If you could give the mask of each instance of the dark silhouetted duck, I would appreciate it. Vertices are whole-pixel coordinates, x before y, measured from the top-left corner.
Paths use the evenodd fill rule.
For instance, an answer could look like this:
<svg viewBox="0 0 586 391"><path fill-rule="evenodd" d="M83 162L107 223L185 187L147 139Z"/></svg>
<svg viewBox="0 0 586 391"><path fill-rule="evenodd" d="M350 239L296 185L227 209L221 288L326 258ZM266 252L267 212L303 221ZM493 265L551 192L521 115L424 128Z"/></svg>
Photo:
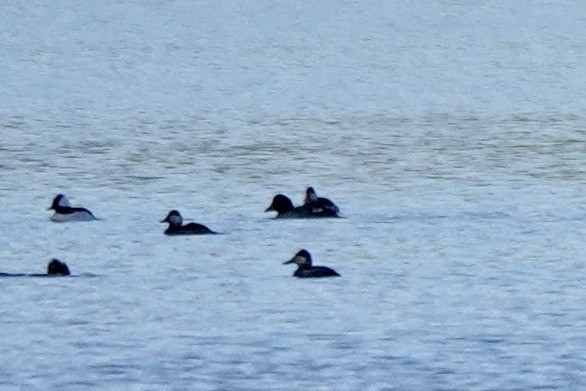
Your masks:
<svg viewBox="0 0 586 391"><path fill-rule="evenodd" d="M277 218L317 218L338 217L336 212L330 209L319 208L315 208L310 204L294 207L290 199L284 195L279 194L274 197L270 206L264 212L277 211Z"/></svg>
<svg viewBox="0 0 586 391"><path fill-rule="evenodd" d="M52 259L49 263L47 267L47 274L50 275L61 276L65 276L70 275L70 272L68 267L65 263L60 261L56 259Z"/></svg>
<svg viewBox="0 0 586 391"><path fill-rule="evenodd" d="M47 266L47 274L35 274L13 273L0 273L0 277L36 277L59 276L67 276L71 274L68 267L65 263L60 261L56 259L52 259Z"/></svg>
<svg viewBox="0 0 586 391"><path fill-rule="evenodd" d="M330 268L323 266L312 266L312 259L310 253L306 250L303 249L296 254L291 260L284 262L284 264L290 264L294 263L298 265L298 268L293 274L294 277L303 278L312 278L331 277L335 277L340 276L336 271Z"/></svg>
<svg viewBox="0 0 586 391"><path fill-rule="evenodd" d="M331 200L322 197L318 197L313 187L308 187L306 191L306 196L304 201L304 205L310 207L312 211L312 213L327 212L337 216L340 210Z"/></svg>
<svg viewBox="0 0 586 391"><path fill-rule="evenodd" d="M163 232L167 235L190 235L213 234L218 234L205 226L201 224L195 223L190 223L182 226L183 220L181 214L176 210L171 210L165 219L160 222L165 222L169 223L169 227Z"/></svg>
<svg viewBox="0 0 586 391"><path fill-rule="evenodd" d="M47 209L56 211L51 218L52 221L59 222L63 222L86 221L98 220L89 210L84 208L78 207L72 207L67 197L62 194L60 194L55 197L51 206Z"/></svg>

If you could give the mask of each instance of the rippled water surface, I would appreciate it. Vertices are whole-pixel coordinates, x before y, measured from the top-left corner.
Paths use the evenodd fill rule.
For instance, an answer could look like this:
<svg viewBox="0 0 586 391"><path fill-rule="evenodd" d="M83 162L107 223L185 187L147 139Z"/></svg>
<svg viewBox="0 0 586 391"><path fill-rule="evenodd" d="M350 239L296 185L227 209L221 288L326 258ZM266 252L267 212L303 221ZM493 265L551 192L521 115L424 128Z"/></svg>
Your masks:
<svg viewBox="0 0 586 391"><path fill-rule="evenodd" d="M68 263L73 275L67 278L0 278L0 389L201 389L220 390L281 389L384 390L578 390L586 387L585 237L586 127L584 62L586 27L582 2L488 2L429 1L420 3L304 2L110 2L95 4L41 1L1 6L0 77L1 273L41 273L52 256ZM275 194L285 193L299 204L308 185L339 204L345 219L279 222L263 212ZM309 249L316 263L336 268L342 278L307 281L290 278L295 268L281 265L301 248ZM91 223L50 223L47 208L60 191L102 219ZM162 220L170 209L179 209L186 218L226 234L206 237L164 237Z"/></svg>

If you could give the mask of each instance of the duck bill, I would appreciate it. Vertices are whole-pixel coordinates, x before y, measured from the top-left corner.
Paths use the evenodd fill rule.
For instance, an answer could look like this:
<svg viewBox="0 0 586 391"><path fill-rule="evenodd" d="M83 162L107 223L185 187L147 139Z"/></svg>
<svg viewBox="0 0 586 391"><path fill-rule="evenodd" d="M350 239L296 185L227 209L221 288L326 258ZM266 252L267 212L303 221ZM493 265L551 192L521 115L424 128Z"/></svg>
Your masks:
<svg viewBox="0 0 586 391"><path fill-rule="evenodd" d="M164 223L168 222L168 218L164 218L166 219L160 221L160 223Z"/></svg>
<svg viewBox="0 0 586 391"><path fill-rule="evenodd" d="M264 210L265 214L267 212L274 211L273 207L271 206L268 207L268 208Z"/></svg>
<svg viewBox="0 0 586 391"><path fill-rule="evenodd" d="M289 264L295 263L295 258L292 259L283 263L284 265Z"/></svg>

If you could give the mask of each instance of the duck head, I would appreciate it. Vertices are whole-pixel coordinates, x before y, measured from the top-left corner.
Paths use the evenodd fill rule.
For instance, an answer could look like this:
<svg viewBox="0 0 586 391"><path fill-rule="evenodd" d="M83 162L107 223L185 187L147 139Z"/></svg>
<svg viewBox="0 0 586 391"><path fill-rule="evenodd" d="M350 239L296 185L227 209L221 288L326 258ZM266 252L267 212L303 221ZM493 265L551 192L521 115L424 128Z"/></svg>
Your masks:
<svg viewBox="0 0 586 391"><path fill-rule="evenodd" d="M71 206L70 202L66 196L62 194L58 194L54 199L51 206L47 209L50 210L55 210L60 207L71 207Z"/></svg>
<svg viewBox="0 0 586 391"><path fill-rule="evenodd" d="M310 254L307 250L303 249L298 252L293 258L288 261L287 261L282 264L290 264L294 263L296 264L301 268L310 268L312 265L312 259Z"/></svg>
<svg viewBox="0 0 586 391"><path fill-rule="evenodd" d="M308 187L306 191L306 195L304 203L306 204L317 201L318 199L318 197L313 187Z"/></svg>
<svg viewBox="0 0 586 391"><path fill-rule="evenodd" d="M165 223L166 222L170 224L170 226L181 226L183 222L182 216L180 214L177 210L174 210L170 211L165 219L161 221L161 223Z"/></svg>
<svg viewBox="0 0 586 391"><path fill-rule="evenodd" d="M279 214L288 212L294 209L294 207L290 199L282 194L277 194L273 199L271 205L264 212L275 211Z"/></svg>

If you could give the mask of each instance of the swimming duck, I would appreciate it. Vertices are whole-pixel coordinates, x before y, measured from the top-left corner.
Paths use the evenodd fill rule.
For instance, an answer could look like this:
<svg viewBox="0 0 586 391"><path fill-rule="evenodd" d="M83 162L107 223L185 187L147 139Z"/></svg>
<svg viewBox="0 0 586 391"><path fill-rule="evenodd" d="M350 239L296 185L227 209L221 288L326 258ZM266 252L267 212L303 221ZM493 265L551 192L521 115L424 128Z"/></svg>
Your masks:
<svg viewBox="0 0 586 391"><path fill-rule="evenodd" d="M47 267L47 274L50 275L65 276L70 275L70 272L68 267L65 263L60 261L56 259L52 259L49 263Z"/></svg>
<svg viewBox="0 0 586 391"><path fill-rule="evenodd" d="M56 211L51 218L52 221L59 222L63 222L86 221L98 220L88 209L79 207L72 207L67 197L62 194L58 194L54 199L51 206L47 209Z"/></svg>
<svg viewBox="0 0 586 391"><path fill-rule="evenodd" d="M65 263L60 261L56 259L52 259L47 266L47 274L35 274L13 273L0 273L0 277L36 277L59 276L67 276L71 274L68 267Z"/></svg>
<svg viewBox="0 0 586 391"><path fill-rule="evenodd" d="M217 232L212 231L207 227L201 224L195 223L190 223L182 226L183 220L181 214L176 210L170 211L165 219L160 222L162 223L166 222L169 223L169 227L164 231L164 234L169 235L190 235L213 234L217 234Z"/></svg>
<svg viewBox="0 0 586 391"><path fill-rule="evenodd" d="M304 205L310 207L313 213L320 212L329 212L333 215L337 215L341 210L330 200L322 197L318 197L313 187L308 187L306 191L306 196L304 201Z"/></svg>
<svg viewBox="0 0 586 391"><path fill-rule="evenodd" d="M277 211L277 218L317 218L338 217L334 210L322 208L314 208L312 204L294 207L290 199L284 195L279 194L274 197L270 206L264 212Z"/></svg>
<svg viewBox="0 0 586 391"><path fill-rule="evenodd" d="M296 254L292 259L283 263L284 264L290 264L294 263L298 265L298 268L293 274L294 277L303 278L310 278L333 277L340 276L336 271L330 268L323 266L312 266L312 259L310 254L307 250L303 249Z"/></svg>

